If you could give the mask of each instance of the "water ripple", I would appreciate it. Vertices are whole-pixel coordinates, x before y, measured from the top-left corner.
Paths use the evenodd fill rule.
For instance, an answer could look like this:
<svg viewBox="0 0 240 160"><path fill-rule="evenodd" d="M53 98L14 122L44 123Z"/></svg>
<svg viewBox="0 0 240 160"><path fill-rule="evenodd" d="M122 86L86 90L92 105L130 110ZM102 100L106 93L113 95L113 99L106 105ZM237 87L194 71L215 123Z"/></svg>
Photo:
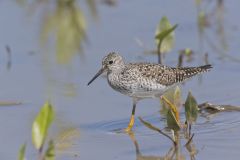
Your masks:
<svg viewBox="0 0 240 160"><path fill-rule="evenodd" d="M213 136L216 132L220 133L221 132L227 132L229 131L240 127L240 120L239 113L237 112L224 112L217 114L212 117L209 119L208 119L201 117L198 120L197 124L194 125L194 132L198 134L208 134L206 135L213 134Z"/></svg>
<svg viewBox="0 0 240 160"><path fill-rule="evenodd" d="M216 132L220 133L223 132L228 132L235 129L240 128L240 117L238 112L224 112L222 113L214 114L207 118L200 116L199 117L196 124L194 124L192 129L192 133L203 135L215 135ZM114 134L114 133L118 133L126 127L129 121L129 119L125 118L127 119L123 119L112 121L105 121L92 124L82 127L83 129L100 132ZM146 127L136 118L135 125L133 129L139 136L158 136L159 134L151 130ZM165 118L161 118L160 114L155 114L142 117L143 119L160 128L163 129L166 127L166 122ZM184 118L180 121L184 122ZM182 118L185 115L181 115Z"/></svg>

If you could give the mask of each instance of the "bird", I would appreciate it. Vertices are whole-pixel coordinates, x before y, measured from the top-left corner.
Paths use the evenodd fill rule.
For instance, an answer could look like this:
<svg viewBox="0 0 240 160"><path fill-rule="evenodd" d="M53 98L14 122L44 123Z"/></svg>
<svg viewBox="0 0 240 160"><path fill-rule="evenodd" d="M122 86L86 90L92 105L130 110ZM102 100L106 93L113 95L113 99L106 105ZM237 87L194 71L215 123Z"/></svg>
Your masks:
<svg viewBox="0 0 240 160"><path fill-rule="evenodd" d="M194 76L208 71L213 67L210 64L196 67L181 67L177 68L155 63L140 62L134 63L126 63L122 56L115 52L111 52L102 59L102 67L88 83L87 85L89 85L98 77L103 73L107 73L107 77L108 83L111 87L113 89L119 92L132 98L132 111L130 119L128 126L125 130L127 132L131 131L134 124L134 119L136 107L137 104L140 100L148 98L159 98L168 90Z"/></svg>

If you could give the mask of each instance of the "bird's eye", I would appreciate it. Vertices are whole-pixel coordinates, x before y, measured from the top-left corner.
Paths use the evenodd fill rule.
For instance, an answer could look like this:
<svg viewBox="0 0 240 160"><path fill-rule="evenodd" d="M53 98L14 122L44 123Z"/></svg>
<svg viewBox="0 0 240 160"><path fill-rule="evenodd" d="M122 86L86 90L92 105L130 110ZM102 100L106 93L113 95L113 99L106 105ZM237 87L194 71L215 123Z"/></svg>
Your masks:
<svg viewBox="0 0 240 160"><path fill-rule="evenodd" d="M110 62L109 60L109 64L113 64L113 63L112 59Z"/></svg>

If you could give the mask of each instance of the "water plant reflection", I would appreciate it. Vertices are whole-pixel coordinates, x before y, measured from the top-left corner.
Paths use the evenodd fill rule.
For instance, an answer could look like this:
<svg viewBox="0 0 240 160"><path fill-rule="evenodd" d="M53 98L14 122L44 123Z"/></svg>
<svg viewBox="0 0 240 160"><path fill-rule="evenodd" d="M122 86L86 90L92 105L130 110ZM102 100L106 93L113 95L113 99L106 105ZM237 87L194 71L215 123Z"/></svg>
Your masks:
<svg viewBox="0 0 240 160"><path fill-rule="evenodd" d="M76 4L77 4L75 0L57 0L54 9L48 10L45 14L44 19L43 17L43 22L41 34L41 41L44 46L46 46L47 42L52 39L51 38L55 39L55 45L57 61L59 63L69 63L76 53L79 53L82 49L82 42L87 39L86 38L86 21L82 11L81 10ZM49 36L54 34L54 38Z"/></svg>
<svg viewBox="0 0 240 160"><path fill-rule="evenodd" d="M194 144L193 145L193 140L189 141L186 145L182 146L180 144L180 141L176 147L175 145L171 146L170 147L168 151L167 151L165 155L160 156L150 155L144 155L141 151L139 144L135 136L135 133L133 132L129 132L128 135L129 136L131 140L134 145L135 149L136 157L137 160L171 160L175 159L178 160L182 160L186 159L186 155L184 155L182 151L182 147L185 147L189 154L189 156L191 160L195 159L195 155L197 154L197 151ZM180 140L179 136L178 138L178 141Z"/></svg>
<svg viewBox="0 0 240 160"><path fill-rule="evenodd" d="M71 127L67 127L62 129L58 132L54 139L56 148L56 152L59 157L61 157L61 155L66 155L74 157L79 156L79 150L75 150L74 147L75 142L80 138L80 132L78 128Z"/></svg>
<svg viewBox="0 0 240 160"><path fill-rule="evenodd" d="M196 0L196 6L198 14L197 19L198 23L197 28L198 26L199 47L199 51L201 53L205 52L204 50L206 46L210 48L213 52L219 54L220 59L226 59L237 62L240 62L240 58L234 56L228 53L229 49L229 43L227 37L227 33L225 29L226 25L225 14L224 0L218 0L214 1L206 0ZM209 5L212 3L216 3L212 5L206 9L205 5Z"/></svg>
<svg viewBox="0 0 240 160"><path fill-rule="evenodd" d="M87 26L85 17L83 12L80 6L80 2L73 0L39 0L31 2L28 2L24 0L17 0L18 3L30 10L31 15L39 10L42 18L40 20L41 26L40 41L44 48L52 47L52 45L55 45L55 50L57 62L61 64L68 64L73 59L75 55L82 52L83 45L87 38L86 33ZM89 9L92 16L97 18L97 10L95 0L85 0L86 3ZM43 52L49 53L48 54L53 52L47 50Z"/></svg>

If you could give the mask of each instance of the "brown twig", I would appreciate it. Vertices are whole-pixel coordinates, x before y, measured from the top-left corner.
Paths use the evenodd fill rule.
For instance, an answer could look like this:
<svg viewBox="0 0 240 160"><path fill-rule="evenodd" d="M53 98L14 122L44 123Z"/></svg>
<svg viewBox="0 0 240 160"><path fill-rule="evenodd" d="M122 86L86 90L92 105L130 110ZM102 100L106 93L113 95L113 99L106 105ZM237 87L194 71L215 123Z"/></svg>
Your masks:
<svg viewBox="0 0 240 160"><path fill-rule="evenodd" d="M175 146L177 145L176 141L173 140L172 137L171 137L162 131L158 128L154 126L148 122L144 121L141 117L138 117L139 119L144 125L153 130L156 131L165 136L171 140Z"/></svg>

